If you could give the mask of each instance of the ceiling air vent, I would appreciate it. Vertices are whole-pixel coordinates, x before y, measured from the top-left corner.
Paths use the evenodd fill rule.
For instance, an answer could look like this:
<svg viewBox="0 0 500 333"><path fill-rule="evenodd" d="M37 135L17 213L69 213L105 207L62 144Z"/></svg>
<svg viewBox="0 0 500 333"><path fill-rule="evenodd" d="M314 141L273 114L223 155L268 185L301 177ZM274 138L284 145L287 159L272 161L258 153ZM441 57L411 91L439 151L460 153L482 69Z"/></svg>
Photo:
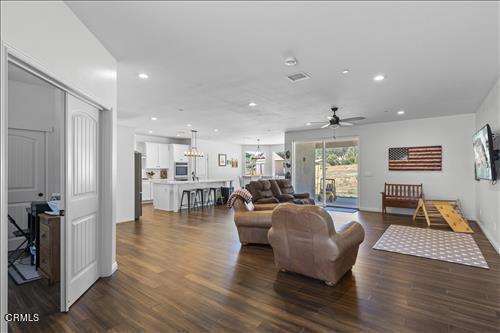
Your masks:
<svg viewBox="0 0 500 333"><path fill-rule="evenodd" d="M289 80L293 81L291 82L296 82L308 79L311 77L309 75L303 72L299 72L301 73L298 73L287 76Z"/></svg>

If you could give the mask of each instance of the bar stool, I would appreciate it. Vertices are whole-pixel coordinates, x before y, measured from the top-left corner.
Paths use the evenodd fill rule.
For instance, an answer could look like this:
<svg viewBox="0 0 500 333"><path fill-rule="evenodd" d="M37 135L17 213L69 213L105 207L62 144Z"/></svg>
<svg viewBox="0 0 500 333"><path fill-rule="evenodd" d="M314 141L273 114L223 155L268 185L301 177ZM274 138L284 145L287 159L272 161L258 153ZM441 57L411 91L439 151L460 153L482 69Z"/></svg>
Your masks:
<svg viewBox="0 0 500 333"><path fill-rule="evenodd" d="M208 195L208 192L206 188L197 188L196 191L196 204L200 203L201 201L201 206L202 208L205 207L205 201L206 195L205 197L206 192Z"/></svg>
<svg viewBox="0 0 500 333"><path fill-rule="evenodd" d="M191 208L197 208L199 203L197 199L197 193L196 189L190 189L188 190L183 190L182 193L179 209L180 210L187 207L187 208L189 212ZM187 205L184 204L184 198L186 194L187 196Z"/></svg>
<svg viewBox="0 0 500 333"><path fill-rule="evenodd" d="M207 207L212 206L214 206L215 202L215 195L216 191L215 188L207 188L207 193L208 191L206 205Z"/></svg>
<svg viewBox="0 0 500 333"><path fill-rule="evenodd" d="M209 189L211 196L213 193L213 199L214 197L213 204L213 205L217 205L220 201L220 204L224 204L224 198L222 195L221 188L219 187L216 188L212 187Z"/></svg>
<svg viewBox="0 0 500 333"><path fill-rule="evenodd" d="M206 187L202 189L203 191L203 196L205 199L205 201L203 201L204 206L207 206L208 208L209 194L209 188L206 188Z"/></svg>

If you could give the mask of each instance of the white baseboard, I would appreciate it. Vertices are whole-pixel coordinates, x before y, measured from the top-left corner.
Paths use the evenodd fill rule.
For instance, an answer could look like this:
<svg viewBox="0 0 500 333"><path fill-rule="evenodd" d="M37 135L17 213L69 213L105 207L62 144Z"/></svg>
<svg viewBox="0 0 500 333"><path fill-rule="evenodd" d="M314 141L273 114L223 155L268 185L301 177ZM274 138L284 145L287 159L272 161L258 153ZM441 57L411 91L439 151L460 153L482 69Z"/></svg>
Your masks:
<svg viewBox="0 0 500 333"><path fill-rule="evenodd" d="M116 261L112 264L111 274L109 275L113 275L118 269L118 265Z"/></svg>
<svg viewBox="0 0 500 333"><path fill-rule="evenodd" d="M131 222L135 222L135 219L131 218L133 219L126 219L118 221L116 221L116 224Z"/></svg>
<svg viewBox="0 0 500 333"><path fill-rule="evenodd" d="M407 210L406 212L406 209L399 209L396 211L388 207L387 213L390 214L401 215L410 216L414 213ZM359 209L360 211L375 212L382 213L382 209L381 208L367 207L360 207Z"/></svg>
<svg viewBox="0 0 500 333"><path fill-rule="evenodd" d="M361 207L360 205L359 209L360 211L377 212L382 212L380 208L366 207Z"/></svg>
<svg viewBox="0 0 500 333"><path fill-rule="evenodd" d="M485 228L483 228L482 224L479 219L474 219L474 220L480 228L483 233L486 237L497 253L500 254L500 244L496 243L494 240L494 238L487 233Z"/></svg>

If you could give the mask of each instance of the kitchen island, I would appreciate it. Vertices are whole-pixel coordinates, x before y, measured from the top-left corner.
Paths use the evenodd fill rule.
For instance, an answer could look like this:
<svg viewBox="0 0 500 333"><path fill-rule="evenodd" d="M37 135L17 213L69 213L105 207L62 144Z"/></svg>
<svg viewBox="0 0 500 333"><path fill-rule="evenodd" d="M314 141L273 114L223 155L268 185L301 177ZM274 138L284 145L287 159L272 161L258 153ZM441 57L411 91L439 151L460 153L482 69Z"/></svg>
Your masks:
<svg viewBox="0 0 500 333"><path fill-rule="evenodd" d="M160 179L156 180L153 180L153 208L168 211L178 212L182 193L185 190L189 190L201 188L222 187L232 187L232 180L226 179L205 180L195 181L185 181L165 180Z"/></svg>

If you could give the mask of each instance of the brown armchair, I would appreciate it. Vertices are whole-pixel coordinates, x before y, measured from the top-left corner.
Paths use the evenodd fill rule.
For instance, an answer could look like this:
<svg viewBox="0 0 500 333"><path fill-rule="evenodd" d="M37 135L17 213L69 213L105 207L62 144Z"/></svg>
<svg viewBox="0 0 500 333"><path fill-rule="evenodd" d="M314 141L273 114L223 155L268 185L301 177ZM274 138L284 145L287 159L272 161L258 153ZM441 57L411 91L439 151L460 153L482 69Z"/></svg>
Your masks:
<svg viewBox="0 0 500 333"><path fill-rule="evenodd" d="M246 204L242 199L238 199L234 202L233 207L235 212L234 219L237 229L240 243L244 245L251 244L269 244L267 235L272 223L272 210L279 204L258 204L260 205Z"/></svg>
<svg viewBox="0 0 500 333"><path fill-rule="evenodd" d="M275 264L280 270L294 272L325 281L328 286L336 284L346 272L350 270L355 263L359 246L364 241L364 230L360 224L353 221L344 225L336 232L331 215L319 206L283 204L273 210L272 217L272 226L267 236L274 252Z"/></svg>
<svg viewBox="0 0 500 333"><path fill-rule="evenodd" d="M272 179L271 182L271 188L273 192L277 198L286 196L290 199L283 201L292 201L297 204L306 204L313 205L315 204L314 200L310 197L309 193L296 193L289 179Z"/></svg>

